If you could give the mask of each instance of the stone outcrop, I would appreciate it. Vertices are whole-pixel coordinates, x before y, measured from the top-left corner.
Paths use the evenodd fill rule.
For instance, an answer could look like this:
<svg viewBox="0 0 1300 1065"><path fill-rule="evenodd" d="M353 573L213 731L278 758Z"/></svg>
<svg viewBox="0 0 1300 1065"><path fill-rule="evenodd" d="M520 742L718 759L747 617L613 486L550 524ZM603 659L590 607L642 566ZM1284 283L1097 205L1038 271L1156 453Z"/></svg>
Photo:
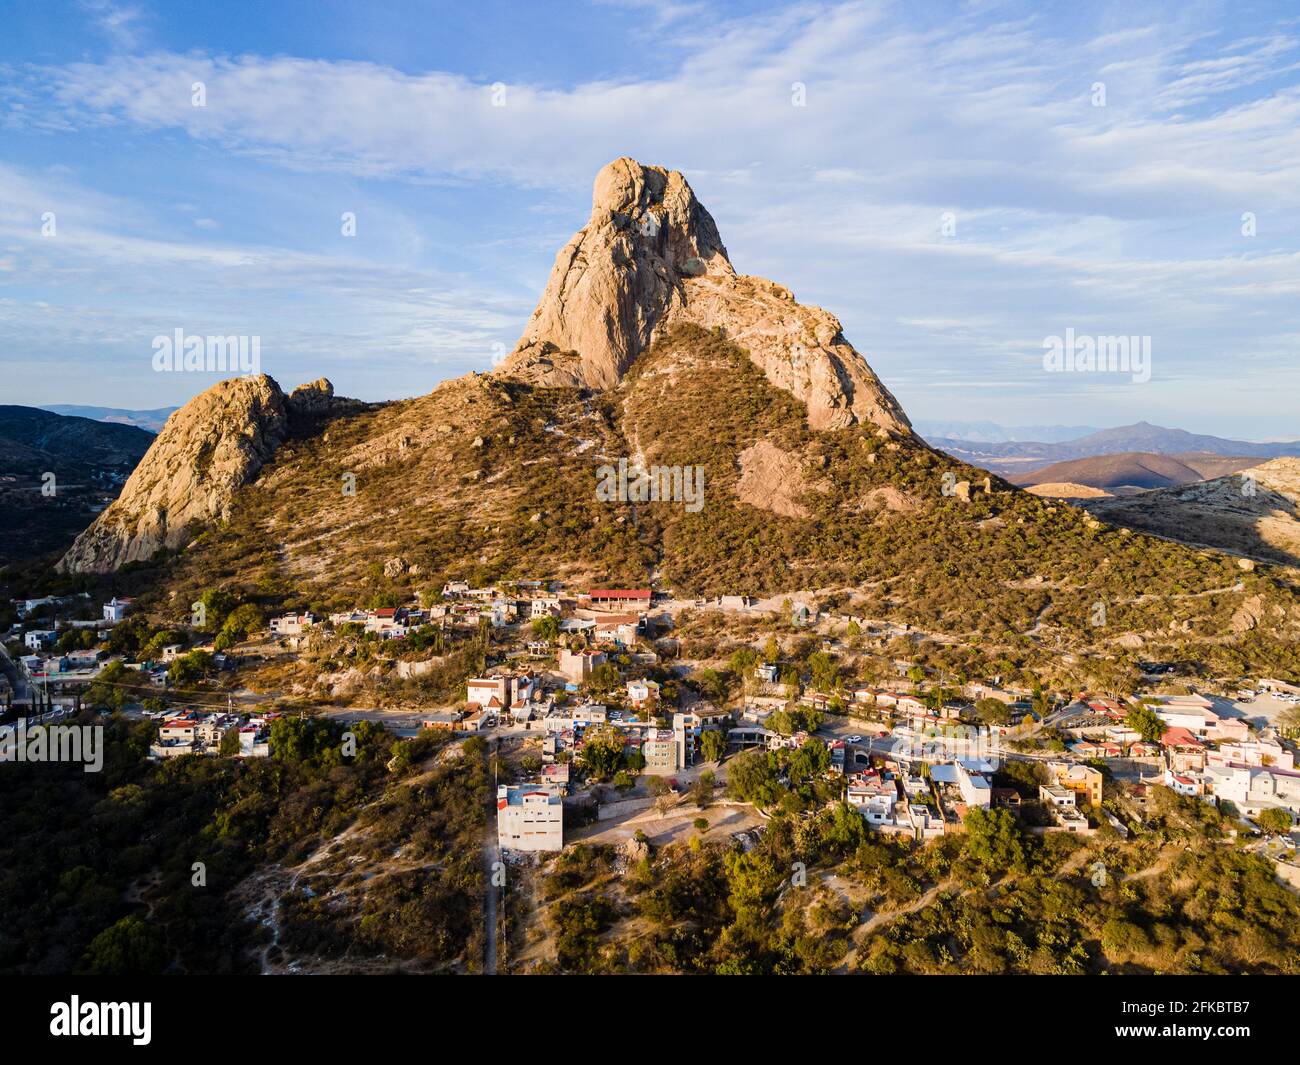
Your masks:
<svg viewBox="0 0 1300 1065"><path fill-rule="evenodd" d="M133 561L148 559L161 548L181 549L207 524L227 518L235 490L252 480L290 433L290 418L314 418L328 412L334 401L332 385L325 379L297 390L288 398L269 375L223 379L172 414L124 486L120 495L75 542L58 565L64 572L107 572Z"/></svg>
<svg viewBox="0 0 1300 1065"><path fill-rule="evenodd" d="M515 349L496 373L548 386L613 387L659 332L683 321L721 330L746 351L771 382L806 403L809 423L813 428L836 428L856 423L872 424L892 434L911 433L905 413L857 351L844 338L839 320L823 309L800 305L786 288L765 279L736 274L714 222L679 172L643 165L625 156L605 166L595 178L591 218L559 253L546 288Z"/></svg>

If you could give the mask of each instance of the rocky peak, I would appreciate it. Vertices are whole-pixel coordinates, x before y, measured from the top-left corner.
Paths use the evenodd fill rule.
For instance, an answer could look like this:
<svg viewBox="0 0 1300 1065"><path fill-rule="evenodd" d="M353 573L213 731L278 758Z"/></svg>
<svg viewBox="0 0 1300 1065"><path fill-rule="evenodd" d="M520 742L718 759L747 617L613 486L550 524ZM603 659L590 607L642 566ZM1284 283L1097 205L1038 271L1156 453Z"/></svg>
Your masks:
<svg viewBox="0 0 1300 1065"><path fill-rule="evenodd" d="M127 481L118 497L75 542L58 565L65 572L107 572L128 562L150 558L159 548L182 548L202 525L228 517L231 500L239 487L252 479L288 435L293 403L306 409L321 401L321 392L333 389L326 380L295 391L289 399L267 374L221 380L173 413Z"/></svg>
<svg viewBox="0 0 1300 1065"><path fill-rule="evenodd" d="M746 349L771 382L805 401L813 428L836 428L862 421L899 434L911 429L900 406L842 334L839 320L819 308L801 306L787 289L764 279L736 274L713 220L681 174L623 157L605 166L594 179L592 216L558 254L548 284L518 344L497 373L549 386L612 388L661 330L683 321L721 330Z"/></svg>

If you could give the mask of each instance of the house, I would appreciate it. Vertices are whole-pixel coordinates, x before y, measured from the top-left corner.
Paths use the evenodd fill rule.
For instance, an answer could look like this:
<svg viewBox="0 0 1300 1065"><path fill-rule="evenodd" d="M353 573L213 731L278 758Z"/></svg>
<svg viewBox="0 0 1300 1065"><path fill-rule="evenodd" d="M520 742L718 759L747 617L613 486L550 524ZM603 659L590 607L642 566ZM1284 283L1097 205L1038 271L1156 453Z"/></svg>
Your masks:
<svg viewBox="0 0 1300 1065"><path fill-rule="evenodd" d="M115 623L123 620L134 601L132 598L120 598L115 597L108 603L103 605L103 621Z"/></svg>
<svg viewBox="0 0 1300 1065"><path fill-rule="evenodd" d="M547 785L558 789L561 795L567 795L570 782L570 764L553 762L542 767L542 782Z"/></svg>
<svg viewBox="0 0 1300 1065"><path fill-rule="evenodd" d="M562 603L558 597L540 597L530 600L530 618L534 620L550 616L559 617L562 611Z"/></svg>
<svg viewBox="0 0 1300 1065"><path fill-rule="evenodd" d="M913 695L897 695L894 700L894 705L901 714L914 715L923 715L928 714L928 709L922 700Z"/></svg>
<svg viewBox="0 0 1300 1065"><path fill-rule="evenodd" d="M871 825L893 825L895 821L895 807L898 797L897 786L893 779L883 779L879 773L872 771L861 775L847 786L846 801L858 810Z"/></svg>
<svg viewBox="0 0 1300 1065"><path fill-rule="evenodd" d="M174 742L179 742L192 744L196 738L196 720L187 718L174 718L163 722L159 729L158 739L163 743Z"/></svg>
<svg viewBox="0 0 1300 1065"><path fill-rule="evenodd" d="M778 666L773 663L760 662L755 668L755 677L763 683L773 684L778 681L779 673Z"/></svg>
<svg viewBox="0 0 1300 1065"><path fill-rule="evenodd" d="M1098 807L1102 805L1104 775L1095 768L1083 765L1049 761L1046 766L1054 784L1074 791L1086 804Z"/></svg>
<svg viewBox="0 0 1300 1065"><path fill-rule="evenodd" d="M309 612L302 614L291 613L272 619L269 626L273 636L300 636L308 629L316 625L319 619L313 614Z"/></svg>
<svg viewBox="0 0 1300 1065"><path fill-rule="evenodd" d="M932 781L954 787L967 807L989 808L992 803L992 789L987 777L981 772L961 761L931 766L930 775Z"/></svg>
<svg viewBox="0 0 1300 1065"><path fill-rule="evenodd" d="M421 720L421 727L425 729L434 729L448 731L456 730L463 716L457 712L445 711L428 714Z"/></svg>
<svg viewBox="0 0 1300 1065"><path fill-rule="evenodd" d="M606 659L604 653L593 651L582 651L574 652L562 647L559 652L558 669L565 678L577 684L585 682L594 670L605 663Z"/></svg>
<svg viewBox="0 0 1300 1065"><path fill-rule="evenodd" d="M537 679L530 673L524 672L487 677L471 678L466 682L466 701L487 711L497 713L512 711L517 707L526 707L534 695Z"/></svg>
<svg viewBox="0 0 1300 1065"><path fill-rule="evenodd" d="M528 784L519 786L499 785L497 795L498 843L502 848L533 852L558 851L563 848L563 800L558 787L546 784Z"/></svg>
<svg viewBox="0 0 1300 1065"><path fill-rule="evenodd" d="M1300 814L1300 773L1276 769L1239 766L1210 766L1205 769L1203 775L1207 788L1216 798L1232 802L1243 815L1255 818L1264 808L1279 807L1289 810L1293 814Z"/></svg>
<svg viewBox="0 0 1300 1065"><path fill-rule="evenodd" d="M1014 788L993 787L991 791L993 808L1001 808L1016 809L1021 806L1021 797L1018 791Z"/></svg>
<svg viewBox="0 0 1300 1065"><path fill-rule="evenodd" d="M1188 729L1180 727L1171 727L1166 730L1160 741L1170 768L1178 771L1201 770L1205 765L1206 755L1205 746Z"/></svg>
<svg viewBox="0 0 1300 1065"><path fill-rule="evenodd" d="M466 684L466 702L483 709L500 713L507 710L512 701L513 687L509 676L504 675L486 678L470 678Z"/></svg>
<svg viewBox="0 0 1300 1065"><path fill-rule="evenodd" d="M609 643L619 647L626 647L634 643L643 625L645 616L637 614L622 614L596 620L595 637L598 643Z"/></svg>
<svg viewBox="0 0 1300 1065"><path fill-rule="evenodd" d="M482 612L481 616L489 621L492 627L499 628L509 624L515 617L516 609L513 602L503 599L497 598L488 603Z"/></svg>
<svg viewBox="0 0 1300 1065"><path fill-rule="evenodd" d="M1293 752L1272 739L1261 739L1236 743L1221 743L1217 749L1206 751L1206 764L1223 766L1238 765L1253 767L1274 767L1285 770L1295 769Z"/></svg>
<svg viewBox="0 0 1300 1065"><path fill-rule="evenodd" d="M1048 784L1039 786L1039 800L1052 811L1058 826L1066 831L1083 834L1088 832L1088 821L1077 808L1077 793L1070 788L1054 784Z"/></svg>
<svg viewBox="0 0 1300 1065"><path fill-rule="evenodd" d="M627 696L630 703L635 709L651 708L659 701L660 687L658 683L652 680L634 680L627 682Z"/></svg>
<svg viewBox="0 0 1300 1065"><path fill-rule="evenodd" d="M1088 758L1113 759L1122 757L1123 751L1122 745L1117 742L1094 740L1079 740L1069 745L1070 751L1080 758Z"/></svg>
<svg viewBox="0 0 1300 1065"><path fill-rule="evenodd" d="M593 589L579 599L595 610L607 610L635 608L645 609L650 606L652 594L650 589Z"/></svg>
<svg viewBox="0 0 1300 1065"><path fill-rule="evenodd" d="M24 637L24 645L31 650L38 651L50 647L57 641L58 635L57 630L33 630L26 633Z"/></svg>
<svg viewBox="0 0 1300 1065"><path fill-rule="evenodd" d="M260 725L251 722L240 728L239 736L240 748L239 757L269 757L270 753L269 734L269 729L265 724Z"/></svg>
<svg viewBox="0 0 1300 1065"><path fill-rule="evenodd" d="M1178 794L1191 797L1199 797L1204 794L1205 784L1200 778L1192 775L1177 773L1169 769L1165 769L1162 779L1162 783Z"/></svg>

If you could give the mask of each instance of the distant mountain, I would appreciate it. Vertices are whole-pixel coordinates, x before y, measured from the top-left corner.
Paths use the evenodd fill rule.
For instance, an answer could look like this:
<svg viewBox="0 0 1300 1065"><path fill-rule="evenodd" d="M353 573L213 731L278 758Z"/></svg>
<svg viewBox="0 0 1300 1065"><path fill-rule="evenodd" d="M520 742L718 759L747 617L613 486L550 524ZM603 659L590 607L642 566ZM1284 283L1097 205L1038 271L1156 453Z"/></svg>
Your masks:
<svg viewBox="0 0 1300 1065"><path fill-rule="evenodd" d="M1139 452L1163 455L1203 454L1262 459L1287 456L1300 456L1300 441L1262 443L1227 439L1139 422L1133 425L1100 430L1072 440L1060 441L1021 441L989 442L957 438L929 437L930 444L960 460L1012 478L1038 471L1051 464L1096 456Z"/></svg>
<svg viewBox="0 0 1300 1065"><path fill-rule="evenodd" d="M80 531L116 494L155 438L153 434L134 426L107 423L82 417L67 417L38 408L0 405L0 510L5 515L0 525L0 566L66 548Z"/></svg>
<svg viewBox="0 0 1300 1065"><path fill-rule="evenodd" d="M1255 457L1227 457L1204 453L1176 456L1145 452L1122 452L1054 463L1031 472L1018 474L1010 479L1022 486L1062 483L1109 490L1122 488L1153 489L1193 483L1212 477L1223 476L1257 464Z"/></svg>
<svg viewBox="0 0 1300 1065"><path fill-rule="evenodd" d="M937 438L986 443L1033 441L1057 442L1075 439L1098 431L1095 427L1050 425L1007 427L988 421L918 420L913 423L917 432L931 444Z"/></svg>
<svg viewBox="0 0 1300 1065"><path fill-rule="evenodd" d="M168 417L178 408L173 406L146 410L137 410L107 407L66 404L55 404L39 408L61 415L82 417L102 422L134 426L155 433L159 432Z"/></svg>
<svg viewBox="0 0 1300 1065"><path fill-rule="evenodd" d="M1174 454L1200 452L1229 456L1251 456L1265 458L1300 455L1300 441L1262 443L1229 439L1157 426L1146 422L1140 422L1133 425L1102 430L1062 445L1077 452L1077 457L1126 451L1142 451L1163 454Z"/></svg>

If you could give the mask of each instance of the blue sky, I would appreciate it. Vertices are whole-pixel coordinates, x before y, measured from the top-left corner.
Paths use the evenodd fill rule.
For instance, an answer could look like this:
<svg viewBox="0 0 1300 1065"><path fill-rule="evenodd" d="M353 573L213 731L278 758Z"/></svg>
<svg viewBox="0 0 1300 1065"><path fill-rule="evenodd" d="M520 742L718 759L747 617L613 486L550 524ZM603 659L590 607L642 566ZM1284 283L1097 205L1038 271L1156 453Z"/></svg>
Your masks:
<svg viewBox="0 0 1300 1065"><path fill-rule="evenodd" d="M1300 435L1300 14L1286 4L1216 3L718 4L616 0L586 3L169 3L52 0L0 7L0 402L93 404L148 408L186 401L216 378L153 372L151 338L164 333L260 335L263 368L287 388L326 374L340 392L372 400L420 394L514 346L559 248L587 218L593 174L619 154L682 170L716 219L736 269L781 281L802 301L825 306L914 418L1106 425L1142 420L1251 439ZM1043 372L1043 339L1065 333L1150 336L1152 378ZM356 213L356 237L340 234L342 212ZM192 106L193 82L205 84L206 107ZM792 106L794 83L806 86L806 107ZM54 212L56 234L41 235L45 213Z"/></svg>

